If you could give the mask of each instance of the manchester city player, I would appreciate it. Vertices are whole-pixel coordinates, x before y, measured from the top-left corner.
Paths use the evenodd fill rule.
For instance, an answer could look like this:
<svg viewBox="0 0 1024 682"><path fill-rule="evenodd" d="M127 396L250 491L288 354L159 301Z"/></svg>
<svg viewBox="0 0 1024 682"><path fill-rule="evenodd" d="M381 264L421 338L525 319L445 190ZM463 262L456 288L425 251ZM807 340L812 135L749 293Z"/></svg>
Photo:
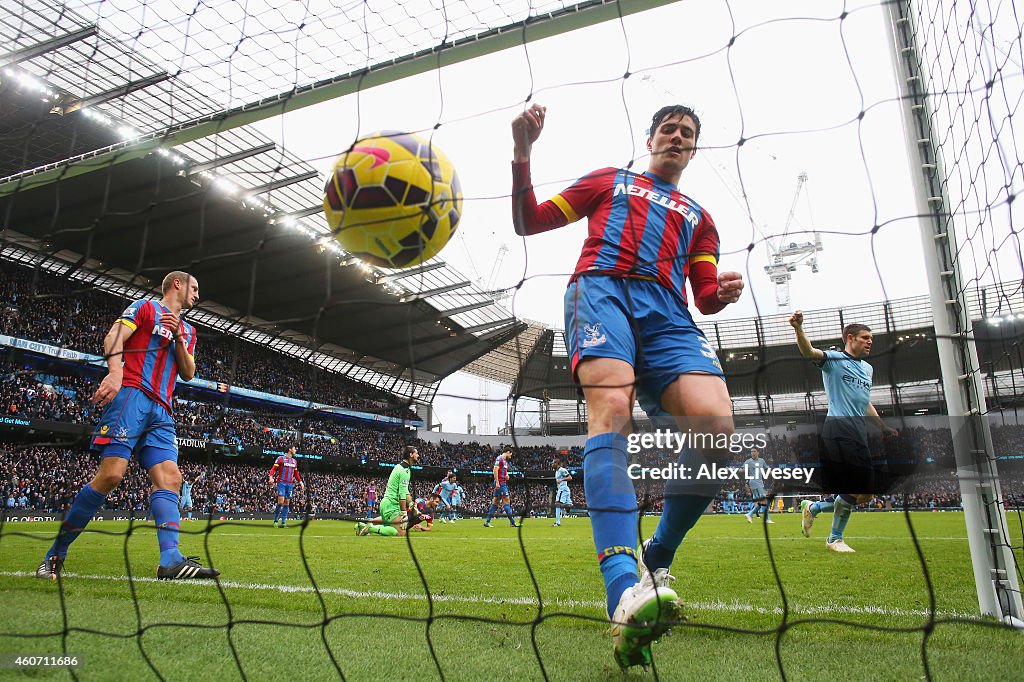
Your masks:
<svg viewBox="0 0 1024 682"><path fill-rule="evenodd" d="M462 503L465 501L465 493L463 487L456 482L456 486L452 494L452 520L453 522L461 518L460 511Z"/></svg>
<svg viewBox="0 0 1024 682"><path fill-rule="evenodd" d="M744 473L751 495L752 505L745 518L748 523L752 523L752 516L763 511L766 524L776 523L768 518L767 496L764 481L764 472L768 470L768 465L760 455L760 449L755 447L751 449L750 457L744 463L743 467Z"/></svg>
<svg viewBox="0 0 1024 682"><path fill-rule="evenodd" d="M187 273L173 270L164 277L161 300L138 300L129 305L108 331L103 342L108 371L90 401L105 408L94 433L90 447L100 455L100 464L93 478L81 490L66 513L56 539L36 571L37 577L55 580L61 573L70 545L77 539L111 492L120 484L131 458L137 455L151 482L150 508L157 530L160 557L156 576L162 580L217 577L220 571L199 565L198 557L186 557L179 550L179 492L182 482L172 414L172 396L178 377L187 382L195 376L196 329L181 318L182 312L194 307L200 295L197 280Z"/></svg>
<svg viewBox="0 0 1024 682"><path fill-rule="evenodd" d="M599 568L605 583L607 613L613 624L613 655L621 668L651 663L650 643L665 633L681 611L668 571L677 548L721 486L701 490L667 483L663 513L654 536L643 550L644 578L638 576L638 508L635 490L627 471L626 434L630 432L633 403L638 400L650 417L699 418L702 430L716 436L733 434L732 408L718 356L689 313L685 283L688 279L695 304L703 314L713 314L739 299L744 285L740 273L718 271L719 237L709 212L678 188L682 173L696 152L701 123L692 108L679 105L664 107L653 115L646 145L651 157L646 172L608 167L589 173L567 189L539 205L532 186L530 163L532 148L543 130L547 108L534 103L513 120L513 222L517 235L534 235L588 218L587 236L564 298L566 338L573 374L587 401L588 437L584 451L584 485ZM724 453L687 451L680 456L707 455L719 460Z"/></svg>
<svg viewBox="0 0 1024 682"><path fill-rule="evenodd" d="M552 525L556 527L560 526L563 512L563 508L571 508L572 504L571 495L568 483L572 480L572 477L567 469L563 467L559 458L554 458L553 463L555 470L554 478L556 483L556 488L554 506L555 521Z"/></svg>
<svg viewBox="0 0 1024 682"><path fill-rule="evenodd" d="M192 482L188 481L187 477L183 474L179 502L179 511L187 511L187 519L193 520L193 504L192 491L195 485L199 485L205 477L205 470Z"/></svg>
<svg viewBox="0 0 1024 682"><path fill-rule="evenodd" d="M452 496L457 484L455 474L449 471L443 480L437 484L432 492L439 496L441 503L439 507L442 524L454 520Z"/></svg>
<svg viewBox="0 0 1024 682"><path fill-rule="evenodd" d="M855 551L842 538L851 514L857 504L871 499L871 465L867 439L865 416L874 422L885 435L898 433L883 422L869 400L874 368L862 358L870 353L873 341L871 329L861 324L848 324L843 328L844 349L823 351L812 346L802 328L803 312L797 309L788 321L794 329L798 347L802 356L813 361L821 370L828 403L828 412L822 435L829 461L822 464L829 471L823 472L823 483L826 489L844 485L850 494L838 494L831 500L812 503L807 500L801 502L803 534L809 538L814 518L823 511L833 511L832 529L826 541L827 548L838 553L851 553Z"/></svg>

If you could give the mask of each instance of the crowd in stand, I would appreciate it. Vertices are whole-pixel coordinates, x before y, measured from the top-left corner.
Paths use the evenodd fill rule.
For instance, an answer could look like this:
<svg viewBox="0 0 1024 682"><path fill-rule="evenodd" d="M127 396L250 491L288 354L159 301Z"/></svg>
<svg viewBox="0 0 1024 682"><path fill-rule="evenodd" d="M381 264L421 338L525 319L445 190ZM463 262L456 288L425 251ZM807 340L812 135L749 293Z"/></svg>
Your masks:
<svg viewBox="0 0 1024 682"><path fill-rule="evenodd" d="M8 445L0 448L0 507L59 512L66 508L80 488L92 477L98 464L98 455L80 449L58 448L48 446L18 447ZM180 465L184 479L193 484L192 496L197 514L256 513L273 512L276 501L275 488L268 483L269 459L266 466L229 463L211 463L182 459ZM366 487L374 483L379 497L383 492L389 470L381 467L381 475L373 476L362 473L310 470L304 475L305 492L295 489L294 508L319 514L364 515ZM133 460L120 486L107 497L107 509L139 512L142 517L148 505L149 481ZM521 511L528 500L531 509L541 510L548 505L551 482L517 480L511 484L513 507ZM487 481L476 479L461 483L465 493L462 509L467 514L484 514L490 502L493 485ZM438 481L415 477L412 492L421 498L429 495ZM572 496L577 505L584 505L582 486L576 486Z"/></svg>
<svg viewBox="0 0 1024 682"><path fill-rule="evenodd" d="M66 508L80 488L91 478L99 461L95 454L84 450L46 446L18 446L0 445L0 507L58 512ZM268 458L265 464L210 462L183 458L180 463L184 478L195 485L192 494L196 514L265 513L274 511L275 493L267 478L272 460ZM365 490L372 482L381 495L390 469L381 466L379 475L347 471L305 470L305 493L295 490L294 508L318 514L363 515ZM953 471L917 475L889 494L877 497L868 504L875 509L901 509L905 504L916 509L960 508L959 484ZM133 460L120 486L107 499L107 509L133 510L143 516L148 504L149 482ZM553 481L511 477L510 484L512 504L517 513L527 509L533 514L547 515ZM485 475L460 480L464 490L463 511L468 514L484 514L490 504L493 484ZM713 512L745 512L750 499L742 484L732 483L724 487L712 507ZM1002 495L1007 506L1024 506L1024 470L1014 468L1002 473ZM643 510L654 514L661 511L660 485L638 485L638 499ZM428 496L438 481L417 473L413 478L413 495ZM570 486L575 506L585 506L582 485L580 480Z"/></svg>
<svg viewBox="0 0 1024 682"><path fill-rule="evenodd" d="M334 373L317 370L297 359L279 354L246 341L198 326L200 345L197 352L197 376L204 379L344 408L410 419L417 419L413 411L385 392ZM0 263L0 333L94 355L101 355L103 337L130 301L62 280L45 273L6 263Z"/></svg>
<svg viewBox="0 0 1024 682"><path fill-rule="evenodd" d="M483 513L489 504L491 487L487 475L497 454L513 444L491 445L470 440L433 443L413 438L410 431L366 427L344 417L321 412L302 412L270 403L239 402L237 396L212 396L186 387L179 390L173 408L179 436L239 445L241 449L281 451L296 443L301 453L322 457L352 458L362 463L390 462L406 443L418 446L425 466L451 468L463 471L467 513ZM0 333L99 355L104 333L128 303L116 297L9 264L0 264ZM197 358L200 377L276 394L363 411L406 417L416 416L385 393L246 342L200 328L202 343ZM36 362L0 347L0 416L92 425L100 414L88 401L104 372L99 368ZM96 455L79 450L47 447L16 448L0 444L0 507L60 511L96 469ZM204 474L193 495L199 513L273 511L274 497L263 467L237 463L201 463L182 459L182 470L191 481ZM379 477L350 471L309 471L306 494L298 496L296 506L322 513L357 515L363 511L363 491L372 480L381 491L389 469L382 467ZM920 473L908 484L870 502L876 508L898 508L906 501L918 508L954 508L960 505L959 484L948 468L944 472ZM950 430L909 427L887 441L872 435L872 448L895 457L951 463L953 450ZM763 455L769 464L784 465L815 461L818 444L816 434L770 437ZM513 471L550 470L554 456L570 469L583 465L580 448L514 447ZM134 463L121 486L106 501L111 509L142 511L148 504L147 480ZM513 477L511 490L514 508L547 508L551 483ZM993 426L993 442L997 456L1024 454L1024 425ZM750 502L745 485L736 481L725 486L712 510L733 511ZM1013 504L1023 504L1019 474L1012 470L1002 493ZM661 504L656 486L639 486L644 510L658 512ZM416 481L416 494L427 495L434 482ZM573 501L583 505L583 486L573 485ZM749 453L737 453L730 464L740 466ZM661 454L655 462L675 460L673 455Z"/></svg>
<svg viewBox="0 0 1024 682"><path fill-rule="evenodd" d="M341 418L313 412L288 414L266 407L233 408L201 401L195 396L175 399L174 413L179 435L206 439L249 447L283 451L291 443L301 439L300 452L324 456L350 457L371 461L386 461L404 445L410 442L417 445L425 462L432 466L489 470L497 453L505 446L496 447L475 442L442 443L438 444L409 439L408 432L356 427ZM0 401L5 415L25 418L93 424L100 414L88 401L100 377L85 378L64 370L41 370L15 365L0 352ZM582 453L577 447L568 449L545 446L516 448L515 465L521 469L547 469L554 456L559 456L568 467L582 464Z"/></svg>

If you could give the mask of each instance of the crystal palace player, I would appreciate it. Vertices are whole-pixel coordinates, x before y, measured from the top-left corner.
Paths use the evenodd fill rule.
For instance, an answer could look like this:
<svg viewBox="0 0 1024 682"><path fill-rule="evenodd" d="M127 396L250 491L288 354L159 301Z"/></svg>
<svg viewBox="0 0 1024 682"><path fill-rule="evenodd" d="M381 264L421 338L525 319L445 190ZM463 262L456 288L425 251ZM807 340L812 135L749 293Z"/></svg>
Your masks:
<svg viewBox="0 0 1024 682"><path fill-rule="evenodd" d="M366 517L369 519L375 518L377 511L377 489L375 484L372 482L366 486L364 494L364 501L366 508Z"/></svg>
<svg viewBox="0 0 1024 682"><path fill-rule="evenodd" d="M708 315L739 299L744 284L740 273L717 271L719 239L709 212L676 189L682 173L695 153L701 124L691 108L668 106L654 114L647 144L651 159L645 173L607 167L589 174L553 198L538 205L530 180L530 153L543 128L547 109L535 103L513 120L513 222L518 235L535 235L588 217L588 234L565 296L566 333L574 377L582 387L588 405L588 438L584 454L584 484L596 550L607 593L607 612L613 623L614 655L621 667L650 663L649 643L661 636L678 613L677 595L668 585L668 567L682 538L698 519L717 490L680 490L667 483L664 512L654 537L644 551L644 579L638 577L636 493L626 467L626 439L635 396L649 415L701 418L703 431L732 434L731 404L717 354L694 323L688 309L684 281L689 278L697 309Z"/></svg>
<svg viewBox="0 0 1024 682"><path fill-rule="evenodd" d="M273 485L277 476L276 486L277 498L277 504L273 526L277 527L279 523L281 528L287 527L287 520L294 487L297 482L302 492L305 492L305 487L298 469L298 465L295 456L297 450L296 446L292 445L287 448L286 453L277 458L268 475L269 482Z"/></svg>
<svg viewBox="0 0 1024 682"><path fill-rule="evenodd" d="M401 526L407 530L417 530L425 532L434 530L434 515L441 502L441 496L436 493L430 493L427 498L417 497L409 508L414 509L417 513L405 516L405 521ZM367 535L371 534L390 536L399 534L397 530L393 533L382 532L384 517L379 516L356 523L356 535Z"/></svg>
<svg viewBox="0 0 1024 682"><path fill-rule="evenodd" d="M512 527L517 527L511 506L508 485L508 463L512 456L512 451L507 449L498 455L493 466L493 472L495 484L492 497L492 502L488 510L484 523L484 527L491 527L490 521L499 509L503 510Z"/></svg>
<svg viewBox="0 0 1024 682"><path fill-rule="evenodd" d="M191 380L195 374L196 330L180 318L181 312L193 307L198 299L198 282L186 272L173 271L163 279L161 301L139 300L131 304L114 323L104 339L104 350L109 370L91 400L105 409L93 435L92 448L100 454L101 460L95 476L83 487L66 513L56 540L37 569L37 577L55 579L62 569L69 548L122 479L132 456L136 454L154 486L149 501L157 530L160 558L157 574L158 579L213 578L220 574L217 570L201 566L195 557L184 557L178 549L180 514L178 503L182 477L178 467L174 424L171 413L172 397L176 379Z"/></svg>

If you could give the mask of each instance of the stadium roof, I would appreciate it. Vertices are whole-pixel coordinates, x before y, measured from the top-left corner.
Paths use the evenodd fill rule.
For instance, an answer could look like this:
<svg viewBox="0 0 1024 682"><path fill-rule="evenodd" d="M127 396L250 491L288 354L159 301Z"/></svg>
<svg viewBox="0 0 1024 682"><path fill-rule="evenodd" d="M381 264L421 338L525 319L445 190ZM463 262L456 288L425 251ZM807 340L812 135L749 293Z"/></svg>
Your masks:
<svg viewBox="0 0 1024 682"><path fill-rule="evenodd" d="M152 143L125 152L126 161L100 170L53 179L45 171L63 168L67 159L102 155L125 139L165 129L179 118L195 119L223 109L201 89L172 79L135 46L114 41L70 10L29 0L0 8L0 38L15 49L0 57L0 204L6 243L55 258L54 272L118 273L115 278L151 290L167 270L186 269L198 277L206 310L341 360L337 370L405 395L428 400L433 394L421 390L515 337L527 327L466 278L439 259L404 272L373 268L343 253L329 234L321 214L323 178L310 166L249 128L238 128L167 148ZM396 380L417 385L401 391Z"/></svg>

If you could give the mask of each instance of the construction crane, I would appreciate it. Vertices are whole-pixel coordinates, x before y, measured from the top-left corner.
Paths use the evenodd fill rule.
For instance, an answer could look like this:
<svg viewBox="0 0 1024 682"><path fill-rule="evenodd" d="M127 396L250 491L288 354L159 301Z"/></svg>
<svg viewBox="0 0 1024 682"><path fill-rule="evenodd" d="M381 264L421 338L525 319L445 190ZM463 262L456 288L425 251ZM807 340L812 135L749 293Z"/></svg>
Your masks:
<svg viewBox="0 0 1024 682"><path fill-rule="evenodd" d="M496 303L502 303L511 296L512 289L496 289L497 281L501 271L501 267L510 248L503 242L498 250L486 281L478 280L485 293ZM488 434L490 426L489 382L483 378L478 378L478 423L477 432L481 434Z"/></svg>
<svg viewBox="0 0 1024 682"><path fill-rule="evenodd" d="M801 264L809 266L812 273L818 273L817 253L823 250L820 234L815 234L814 242L800 242L788 241L788 233L794 218L799 197L808 178L807 172L801 172L797 179L797 186L789 214L782 234L774 244L771 239L766 241L770 263L763 268L775 286L776 301L779 312L788 312L790 308L790 282L793 274Z"/></svg>

